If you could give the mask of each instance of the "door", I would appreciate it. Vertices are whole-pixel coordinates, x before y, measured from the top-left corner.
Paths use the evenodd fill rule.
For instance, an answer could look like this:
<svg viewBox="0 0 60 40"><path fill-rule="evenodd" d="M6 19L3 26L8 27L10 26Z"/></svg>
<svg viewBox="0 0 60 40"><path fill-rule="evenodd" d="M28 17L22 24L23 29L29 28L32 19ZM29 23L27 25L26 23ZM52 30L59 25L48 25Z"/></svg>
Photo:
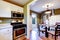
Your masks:
<svg viewBox="0 0 60 40"><path fill-rule="evenodd" d="M37 14L33 13L32 16L32 29L37 29Z"/></svg>
<svg viewBox="0 0 60 40"><path fill-rule="evenodd" d="M3 2L1 2L0 5L0 17L6 17L11 18L11 13L10 6L6 4L5 6Z"/></svg>

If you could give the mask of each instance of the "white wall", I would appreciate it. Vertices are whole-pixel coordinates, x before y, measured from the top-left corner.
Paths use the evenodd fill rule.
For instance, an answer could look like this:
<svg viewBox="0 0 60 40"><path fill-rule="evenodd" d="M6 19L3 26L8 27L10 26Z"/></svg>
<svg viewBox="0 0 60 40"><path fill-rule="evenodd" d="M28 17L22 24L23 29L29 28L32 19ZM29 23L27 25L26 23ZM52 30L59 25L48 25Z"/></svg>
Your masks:
<svg viewBox="0 0 60 40"><path fill-rule="evenodd" d="M60 15L56 15L49 17L49 25L51 26L56 24L56 22L60 22Z"/></svg>

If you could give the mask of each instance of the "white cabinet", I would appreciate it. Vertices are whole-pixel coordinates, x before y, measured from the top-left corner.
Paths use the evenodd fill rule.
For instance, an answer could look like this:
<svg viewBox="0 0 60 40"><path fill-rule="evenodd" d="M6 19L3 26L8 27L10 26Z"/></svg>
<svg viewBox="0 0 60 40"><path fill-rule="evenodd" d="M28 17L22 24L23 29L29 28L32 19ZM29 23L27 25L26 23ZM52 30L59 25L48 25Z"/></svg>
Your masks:
<svg viewBox="0 0 60 40"><path fill-rule="evenodd" d="M9 4L3 1L0 1L0 17L11 17L11 12L10 7L12 6L9 5L7 5Z"/></svg>
<svg viewBox="0 0 60 40"><path fill-rule="evenodd" d="M12 31L13 33L12 28L2 28L4 29L0 29L0 40L13 40L12 37L13 39L12 33Z"/></svg>
<svg viewBox="0 0 60 40"><path fill-rule="evenodd" d="M4 1L0 1L0 17L11 17L11 11L15 11L23 13L23 8L10 3Z"/></svg>
<svg viewBox="0 0 60 40"><path fill-rule="evenodd" d="M7 7L0 6L0 17L11 17L11 12L9 8Z"/></svg>
<svg viewBox="0 0 60 40"><path fill-rule="evenodd" d="M11 7L11 11L16 11L22 13L23 13L23 8L15 5L12 5Z"/></svg>

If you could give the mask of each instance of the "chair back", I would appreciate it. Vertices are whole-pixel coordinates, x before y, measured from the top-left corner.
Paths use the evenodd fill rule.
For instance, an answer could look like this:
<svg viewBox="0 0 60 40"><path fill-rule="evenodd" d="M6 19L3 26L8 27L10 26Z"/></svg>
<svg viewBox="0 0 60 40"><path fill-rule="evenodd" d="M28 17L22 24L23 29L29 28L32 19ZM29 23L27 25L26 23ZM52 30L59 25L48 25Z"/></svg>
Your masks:
<svg viewBox="0 0 60 40"><path fill-rule="evenodd" d="M60 33L60 25L57 25L56 29L55 27L55 32L59 37Z"/></svg>

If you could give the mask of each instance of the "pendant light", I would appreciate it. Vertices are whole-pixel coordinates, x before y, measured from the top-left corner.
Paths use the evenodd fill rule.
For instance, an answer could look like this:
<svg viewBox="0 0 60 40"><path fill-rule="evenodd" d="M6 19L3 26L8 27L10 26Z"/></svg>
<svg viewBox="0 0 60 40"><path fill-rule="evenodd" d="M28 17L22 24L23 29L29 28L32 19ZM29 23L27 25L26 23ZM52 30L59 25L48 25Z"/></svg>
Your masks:
<svg viewBox="0 0 60 40"><path fill-rule="evenodd" d="M49 5L47 5L47 9L45 13L46 14L50 14L51 12L49 9Z"/></svg>

